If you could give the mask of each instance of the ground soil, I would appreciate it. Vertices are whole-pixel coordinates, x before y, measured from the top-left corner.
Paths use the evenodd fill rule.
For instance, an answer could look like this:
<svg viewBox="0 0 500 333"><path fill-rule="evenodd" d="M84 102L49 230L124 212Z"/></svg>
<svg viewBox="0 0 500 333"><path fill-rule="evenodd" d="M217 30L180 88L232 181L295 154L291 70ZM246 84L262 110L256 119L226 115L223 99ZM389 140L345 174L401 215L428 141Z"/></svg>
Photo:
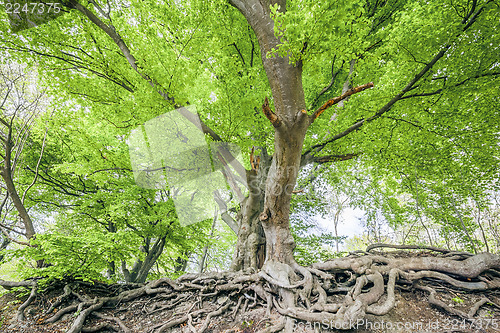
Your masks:
<svg viewBox="0 0 500 333"><path fill-rule="evenodd" d="M500 311L487 305L480 309L475 322L469 322L457 317L452 316L430 305L427 301L426 295L420 291L400 291L397 295L395 308L386 315L382 316L368 315L364 321L357 323L357 329L342 332L357 332L361 333L382 332L414 333L419 332L439 333L446 332L485 332L492 333L500 331ZM0 297L0 332L17 333L52 333L65 332L71 324L75 317L68 315L55 324L38 324L42 318L42 310L62 292L57 290L53 290L46 294L38 296L37 301L26 310L27 319L22 322L17 322L16 317L17 308L25 297L18 297L13 293L8 293ZM258 332L277 320L278 315L273 313L270 318L266 317L264 309L255 309L237 315L234 321L230 314L213 320L205 332L246 333ZM173 311L144 315L144 309L152 298L146 296L136 300L126 307L102 312L119 317L134 332L148 332L148 328L165 321L173 315ZM440 297L450 305L461 309L467 312L470 305L479 300L484 295L480 293L461 293L443 288ZM296 332L315 332L315 327L312 323L296 322ZM336 332L340 330L330 329L328 323L316 324L316 328L320 327L322 332ZM500 292L489 292L487 296L496 303L500 304ZM104 320L92 317L86 326L92 326ZM190 332L187 326L173 329L170 332ZM111 330L102 330L99 332L115 332ZM183 311L180 307L175 311Z"/></svg>

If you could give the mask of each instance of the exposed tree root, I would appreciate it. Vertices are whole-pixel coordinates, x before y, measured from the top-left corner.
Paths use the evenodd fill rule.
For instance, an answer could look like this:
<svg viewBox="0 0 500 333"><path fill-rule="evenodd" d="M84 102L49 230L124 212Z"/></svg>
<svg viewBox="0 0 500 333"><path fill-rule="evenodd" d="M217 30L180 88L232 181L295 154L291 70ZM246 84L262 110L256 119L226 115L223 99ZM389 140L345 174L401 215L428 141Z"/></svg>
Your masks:
<svg viewBox="0 0 500 333"><path fill-rule="evenodd" d="M329 323L332 327L350 329L368 314L379 315L387 314L394 308L397 288L416 288L427 294L429 303L455 316L472 321L481 307L486 306L492 309L500 309L490 297L483 297L465 310L451 306L439 297L436 287L438 283L451 289L481 293L500 288L500 257L492 254L465 255L432 248L424 248L428 251L402 257L365 252L314 264L310 267L302 267L295 263L288 264L267 262L259 272L228 272L199 275L187 274L176 280L164 278L141 285L127 285L115 290L100 288L99 292L102 296L91 298L87 289L98 288L75 281L66 285L62 294L43 310L44 317L38 320L46 324L56 323L66 314L75 314L67 333L96 332L104 329L123 332L147 332L154 333L167 332L171 328L183 326L184 332L199 333L208 331L217 318L226 316L232 320L249 309L260 308L265 309L268 319L279 314L283 318L265 324L265 319L259 321L261 332L290 332L293 322ZM23 320L26 307L32 303L37 291L36 281L14 282L0 281L0 285L9 288L22 286L31 289L31 294L19 309L18 319ZM141 310L145 318L155 318L153 325L139 328L125 316L118 317L117 313L127 310L131 305ZM101 321L89 320L95 316ZM399 250L407 248L390 246Z"/></svg>
<svg viewBox="0 0 500 333"><path fill-rule="evenodd" d="M22 322L25 318L24 310L32 303L36 296L37 286L36 281L32 280L18 282L14 281L8 281L0 280L0 286L1 286L8 290L18 287L31 287L31 292L27 300L20 305L17 312L17 320Z"/></svg>
<svg viewBox="0 0 500 333"><path fill-rule="evenodd" d="M404 249L406 250L410 249L423 250L429 250L445 254L451 252L450 250L434 247L425 246L411 245L398 245L390 244L378 243L374 243L376 244L369 245L366 250L366 252L370 252L375 249L380 248Z"/></svg>
<svg viewBox="0 0 500 333"><path fill-rule="evenodd" d="M28 298L18 309L17 317L18 321L23 321L25 318L24 310L30 305L35 298L36 297L37 285L35 284L33 284L31 291L31 292Z"/></svg>

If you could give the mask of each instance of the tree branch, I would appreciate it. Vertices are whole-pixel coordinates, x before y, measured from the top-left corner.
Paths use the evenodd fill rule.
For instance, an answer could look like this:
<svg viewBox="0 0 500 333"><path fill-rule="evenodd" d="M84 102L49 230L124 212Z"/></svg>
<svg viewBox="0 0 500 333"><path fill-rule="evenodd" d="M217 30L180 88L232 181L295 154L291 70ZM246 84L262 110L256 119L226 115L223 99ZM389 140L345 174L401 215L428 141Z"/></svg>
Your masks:
<svg viewBox="0 0 500 333"><path fill-rule="evenodd" d="M216 153L217 157L221 163L221 171L224 177L228 183L233 192L234 193L235 193L241 203L245 197L241 191L237 184L234 176L230 169L228 164L224 159L222 155L217 151Z"/></svg>
<svg viewBox="0 0 500 333"><path fill-rule="evenodd" d="M272 125L276 128L280 126L281 124L281 119L271 110L267 96L266 95L264 103L262 106L263 112L265 116L269 119Z"/></svg>
<svg viewBox="0 0 500 333"><path fill-rule="evenodd" d="M344 154L336 155L318 156L314 156L311 160L311 162L314 162L320 164L332 162L336 162L349 160L354 158L358 156L363 153L359 152L361 153L356 153Z"/></svg>
<svg viewBox="0 0 500 333"><path fill-rule="evenodd" d="M0 229L5 236L6 237L11 241L20 245L27 246L33 246L27 242L17 240L17 239L11 237L7 231L2 227L0 225Z"/></svg>
<svg viewBox="0 0 500 333"><path fill-rule="evenodd" d="M351 89L339 96L329 100L325 103L312 114L312 117L311 122L312 122L317 118L326 110L332 106L338 103L344 99L352 95L372 87L374 86L373 82L368 83Z"/></svg>
<svg viewBox="0 0 500 333"><path fill-rule="evenodd" d="M222 220L230 227L233 232L237 235L239 230L239 226L238 222L231 217L228 213L228 209L226 203L221 196L218 190L214 191L214 199L218 205L221 215Z"/></svg>
<svg viewBox="0 0 500 333"><path fill-rule="evenodd" d="M439 89L433 92L423 93L421 93L411 95L403 96L401 99L401 100L409 98L418 97L423 97L435 95L440 93L444 90L443 89Z"/></svg>
<svg viewBox="0 0 500 333"><path fill-rule="evenodd" d="M457 87L464 84L468 81L472 79L475 79L487 76L496 76L500 75L500 71L496 71L498 72L492 72L479 74L475 76L467 78L453 86L456 87Z"/></svg>
<svg viewBox="0 0 500 333"><path fill-rule="evenodd" d="M314 100L312 103L310 108L312 108L316 105L320 98L324 93L330 89L334 82L337 76L340 72L344 65L345 61L342 61L342 64L339 69L335 72L333 72L334 68L335 61L336 57L335 56L332 62L332 69L331 67L332 76L331 80L327 86L323 88L316 98Z"/></svg>
<svg viewBox="0 0 500 333"><path fill-rule="evenodd" d="M395 96L385 105L381 108L373 115L356 122L345 130L337 134L331 138L320 144L314 145L303 154L303 157L313 151L319 152L328 144L346 136L362 127L365 123L370 122L378 118L385 113L390 110L395 103L403 98L406 93L416 87L413 87L435 64L438 60L442 58L453 44L445 44L441 49L427 65L404 87L400 93ZM474 13L468 24L463 29L465 32L475 21L484 8L483 6ZM498 73L491 73L491 75L495 75ZM314 113L316 114L321 108Z"/></svg>
<svg viewBox="0 0 500 333"><path fill-rule="evenodd" d="M478 74L474 76L469 77L451 86L448 86L448 89L451 88L457 87L464 84L470 80L477 79L483 77L492 76L496 76L500 75L500 72L486 72L488 73L484 73ZM445 87L432 92L429 92L419 93L411 95L407 95L401 98L401 100L414 97L423 97L435 95L440 93L444 91ZM438 78L433 78L433 80L438 79ZM439 78L440 80L443 77Z"/></svg>
<svg viewBox="0 0 500 333"><path fill-rule="evenodd" d="M378 110L375 114L368 118L364 118L352 125L342 132L337 134L323 143L312 146L305 154L307 154L314 150L318 152L322 149L328 144L346 136L362 127L366 122L370 122L378 118L391 109L393 105L403 97L405 93L409 91L432 67L437 61L443 57L446 52L451 46L450 44L444 46L424 68L403 88L401 92L392 98L388 103Z"/></svg>
<svg viewBox="0 0 500 333"><path fill-rule="evenodd" d="M70 0L69 2L72 7L80 12L84 15L93 23L104 32L113 40L127 60L132 68L144 79L149 83L151 87L155 88L160 95L166 100L177 106L175 99L166 92L161 89L157 89L158 84L146 74L141 71L137 64L137 61L126 44L113 25L111 23L109 26L101 20L93 13L84 6L78 2L74 0Z"/></svg>
<svg viewBox="0 0 500 333"><path fill-rule="evenodd" d="M26 189L23 194L21 201L24 205L25 198L28 191L33 187L36 182L38 178L39 172L39 168L44 152L46 144L46 139L48 131L48 126L45 131L45 132L42 144L40 155L35 168L35 176L32 182Z"/></svg>
<svg viewBox="0 0 500 333"><path fill-rule="evenodd" d="M165 100L170 102L179 109L179 113L180 113L197 127L205 134L207 134L215 141L223 141L219 135L218 135L201 120L199 116L194 114L187 109L178 105L173 97L161 89L158 89L159 84L147 75L143 73L137 65L137 61L133 55L125 42L116 30L114 26L111 23L109 26L102 21L88 9L75 0L70 0L71 6L79 11L89 19L93 23L108 35L113 40L127 60L132 68L158 92ZM244 168L231 154L227 149L220 147L219 150L226 160L231 161L231 164L242 177L245 177L246 173Z"/></svg>

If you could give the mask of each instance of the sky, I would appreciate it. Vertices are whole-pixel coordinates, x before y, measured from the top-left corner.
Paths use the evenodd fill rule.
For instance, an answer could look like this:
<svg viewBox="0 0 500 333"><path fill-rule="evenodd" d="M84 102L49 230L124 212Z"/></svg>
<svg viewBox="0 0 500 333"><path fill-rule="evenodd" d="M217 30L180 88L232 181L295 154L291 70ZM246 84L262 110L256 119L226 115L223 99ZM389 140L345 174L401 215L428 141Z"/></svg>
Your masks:
<svg viewBox="0 0 500 333"><path fill-rule="evenodd" d="M362 223L365 214L361 209L357 208L353 209L353 208L348 207L342 212L340 222L338 228L339 236L346 236L351 237L356 235L360 235L364 232L364 227ZM327 219L317 216L317 219L321 227L325 228L327 231L334 232L334 226L332 220Z"/></svg>

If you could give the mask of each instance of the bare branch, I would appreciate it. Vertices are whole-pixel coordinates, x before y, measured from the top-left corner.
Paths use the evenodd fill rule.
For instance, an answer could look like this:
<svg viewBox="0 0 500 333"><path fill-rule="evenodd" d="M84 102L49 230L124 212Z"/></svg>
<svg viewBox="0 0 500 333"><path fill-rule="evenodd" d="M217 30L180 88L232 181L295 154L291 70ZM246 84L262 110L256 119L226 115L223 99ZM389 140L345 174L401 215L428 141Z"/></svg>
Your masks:
<svg viewBox="0 0 500 333"><path fill-rule="evenodd" d="M358 156L363 153L353 153L349 154L332 155L322 156L316 156L312 158L312 162L313 162L321 164L325 163L334 162L344 161L352 159Z"/></svg>
<svg viewBox="0 0 500 333"><path fill-rule="evenodd" d="M269 101L267 97L266 95L264 103L262 106L263 112L265 115L270 121L272 125L276 128L280 126L281 124L281 120L271 109L269 105Z"/></svg>
<svg viewBox="0 0 500 333"><path fill-rule="evenodd" d="M44 152L46 144L46 140L48 129L49 128L46 128L42 144L40 155L35 168L35 176L32 182L26 189L23 194L21 201L24 205L25 198L28 191L33 187L36 182L38 178L39 172L39 168Z"/></svg>
<svg viewBox="0 0 500 333"><path fill-rule="evenodd" d="M313 113L311 122L312 122L317 118L326 110L332 106L338 103L344 99L352 95L372 87L374 86L373 82L368 83L351 89L339 96L329 100L319 108Z"/></svg>

